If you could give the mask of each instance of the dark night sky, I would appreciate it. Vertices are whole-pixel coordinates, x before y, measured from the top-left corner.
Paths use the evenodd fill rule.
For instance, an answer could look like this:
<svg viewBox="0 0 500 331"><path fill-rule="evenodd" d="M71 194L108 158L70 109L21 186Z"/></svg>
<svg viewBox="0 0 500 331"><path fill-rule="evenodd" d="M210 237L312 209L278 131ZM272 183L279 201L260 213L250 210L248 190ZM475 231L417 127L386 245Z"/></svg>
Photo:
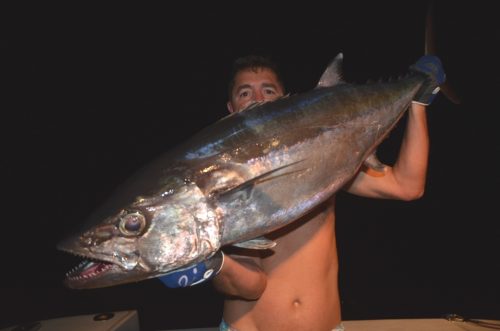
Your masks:
<svg viewBox="0 0 500 331"><path fill-rule="evenodd" d="M245 3L233 8L191 3L181 6L115 5L20 5L13 9L2 3L0 36L2 133L3 218L2 245L0 328L18 323L93 312L138 309L143 330L214 326L220 319L222 298L208 285L176 290L168 289L155 280L97 290L75 291L62 288L62 276L76 261L55 249L57 241L103 202L117 185L138 168L226 114L226 87L231 62L238 56L254 53L270 55L281 65L290 92L302 92L313 88L329 61L339 52L344 52L344 78L357 83L400 75L423 54L426 3L421 1L324 4L287 5L287 13L278 6ZM498 204L500 135L497 126L498 61L499 27L491 5L475 1L463 5L439 3L436 7L436 45L450 82L464 102L457 106L440 94L428 112L432 145L426 194L422 199L412 202L369 200L341 193L338 198L337 226L341 269L340 280L344 319L438 317L451 312L475 318L500 319L500 273L497 269L500 241ZM400 125L380 148L380 159L390 163L396 154L401 133ZM187 310L191 317L180 317Z"/></svg>

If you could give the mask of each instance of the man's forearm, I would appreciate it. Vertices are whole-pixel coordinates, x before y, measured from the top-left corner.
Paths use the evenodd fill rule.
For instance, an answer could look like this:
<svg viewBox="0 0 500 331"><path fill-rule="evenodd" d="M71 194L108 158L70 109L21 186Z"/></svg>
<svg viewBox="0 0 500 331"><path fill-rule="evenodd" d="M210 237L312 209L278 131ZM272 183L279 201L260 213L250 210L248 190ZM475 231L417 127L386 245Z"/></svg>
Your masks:
<svg viewBox="0 0 500 331"><path fill-rule="evenodd" d="M407 125L401 146L398 158L393 167L394 176L397 181L405 188L408 199L412 199L420 197L424 193L428 161L429 147L429 139L427 123L426 107L420 104L412 103L411 108L408 114L408 120Z"/></svg>

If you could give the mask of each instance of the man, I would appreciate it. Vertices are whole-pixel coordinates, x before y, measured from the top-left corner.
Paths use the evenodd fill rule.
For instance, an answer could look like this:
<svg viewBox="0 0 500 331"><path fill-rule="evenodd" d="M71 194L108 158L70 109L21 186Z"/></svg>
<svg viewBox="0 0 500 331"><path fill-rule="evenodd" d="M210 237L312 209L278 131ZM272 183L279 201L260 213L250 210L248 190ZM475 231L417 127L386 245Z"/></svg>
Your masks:
<svg viewBox="0 0 500 331"><path fill-rule="evenodd" d="M273 249L260 252L226 247L223 262L219 255L207 264L219 271L212 281L216 289L226 295L221 330L258 331L298 330L303 331L343 330L338 285L338 263L335 230L335 202L333 197L299 220L267 236L278 244ZM383 176L373 176L361 170L344 189L349 193L372 198L411 200L420 198L424 191L428 157L429 143L425 107L431 103L444 80L444 73L438 58L424 55L411 69L424 73L427 77L426 83L416 95L410 109L405 133L397 160L392 167L387 166ZM276 66L265 57L249 56L235 60L234 73L229 88L229 100L227 104L229 112L239 112L255 103L272 101L284 95L285 89Z"/></svg>

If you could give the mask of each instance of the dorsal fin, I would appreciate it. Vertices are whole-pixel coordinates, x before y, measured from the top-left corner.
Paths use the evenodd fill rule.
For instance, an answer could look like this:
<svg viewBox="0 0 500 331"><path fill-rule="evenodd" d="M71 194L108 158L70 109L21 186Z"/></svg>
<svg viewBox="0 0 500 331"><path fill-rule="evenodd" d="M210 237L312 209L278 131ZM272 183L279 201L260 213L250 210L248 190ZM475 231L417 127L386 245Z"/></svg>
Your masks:
<svg viewBox="0 0 500 331"><path fill-rule="evenodd" d="M341 71L343 60L343 54L339 53L330 63L324 72L319 81L316 88L333 86L344 82L341 75Z"/></svg>

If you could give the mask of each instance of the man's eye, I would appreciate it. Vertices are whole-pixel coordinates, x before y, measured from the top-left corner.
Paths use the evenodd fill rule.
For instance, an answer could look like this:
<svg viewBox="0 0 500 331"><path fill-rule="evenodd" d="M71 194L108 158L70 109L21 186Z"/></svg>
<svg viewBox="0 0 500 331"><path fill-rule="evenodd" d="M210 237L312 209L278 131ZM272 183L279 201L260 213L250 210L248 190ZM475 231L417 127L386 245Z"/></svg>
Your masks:
<svg viewBox="0 0 500 331"><path fill-rule="evenodd" d="M267 95L275 95L276 93L276 91L272 89L266 89L265 92Z"/></svg>
<svg viewBox="0 0 500 331"><path fill-rule="evenodd" d="M241 92L239 95L240 98L248 97L249 96L249 92L247 91L243 91L245 92Z"/></svg>

